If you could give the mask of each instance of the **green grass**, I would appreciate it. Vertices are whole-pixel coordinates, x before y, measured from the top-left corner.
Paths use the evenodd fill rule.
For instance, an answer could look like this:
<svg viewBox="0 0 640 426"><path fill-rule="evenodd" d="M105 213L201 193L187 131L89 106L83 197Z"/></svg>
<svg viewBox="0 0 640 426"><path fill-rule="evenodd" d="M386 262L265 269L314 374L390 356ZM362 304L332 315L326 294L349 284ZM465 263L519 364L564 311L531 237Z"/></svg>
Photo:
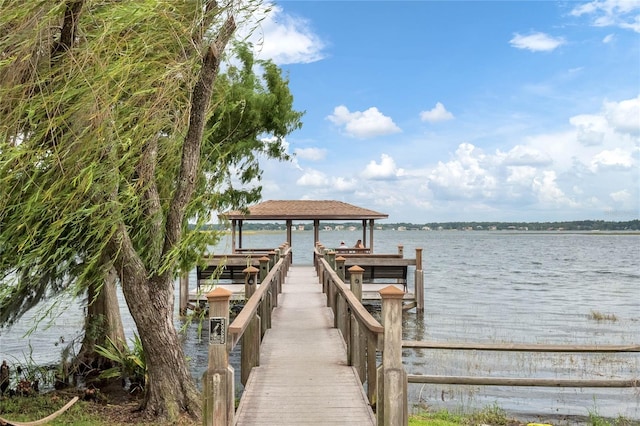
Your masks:
<svg viewBox="0 0 640 426"><path fill-rule="evenodd" d="M478 411L468 414L454 414L446 410L441 410L434 412L424 412L410 416L409 421L409 425L414 426L454 426L461 425L466 426L484 424L494 426L499 426L517 423L507 417L506 412L496 404L494 404Z"/></svg>
<svg viewBox="0 0 640 426"><path fill-rule="evenodd" d="M411 426L422 426L426 425L435 426L450 426L463 425L464 417L460 415L456 415L451 413L446 410L441 410L436 412L428 412L417 414L410 416L408 424Z"/></svg>
<svg viewBox="0 0 640 426"><path fill-rule="evenodd" d="M0 416L10 421L23 422L35 421L48 416L64 406L69 400L42 395L33 397L0 397ZM105 419L98 417L94 414L87 414L86 405L89 403L82 401L78 401L71 407L47 425L58 426L65 425L86 426L108 424Z"/></svg>

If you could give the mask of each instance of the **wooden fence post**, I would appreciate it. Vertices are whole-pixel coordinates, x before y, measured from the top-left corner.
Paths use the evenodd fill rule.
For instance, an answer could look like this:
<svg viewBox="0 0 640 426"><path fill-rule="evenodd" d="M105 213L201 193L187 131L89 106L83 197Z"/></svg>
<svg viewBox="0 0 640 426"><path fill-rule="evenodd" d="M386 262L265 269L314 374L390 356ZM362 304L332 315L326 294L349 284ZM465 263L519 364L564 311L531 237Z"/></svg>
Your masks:
<svg viewBox="0 0 640 426"><path fill-rule="evenodd" d="M275 265L277 261L276 260L276 251L274 250L270 250L272 251L269 251L268 255L270 259L269 266L269 270L271 270Z"/></svg>
<svg viewBox="0 0 640 426"><path fill-rule="evenodd" d="M261 283L268 274L270 270L269 261L270 261L269 257L265 256L263 256L258 259L259 261L259 265L260 273L259 275L260 281Z"/></svg>
<svg viewBox="0 0 640 426"><path fill-rule="evenodd" d="M233 426L235 413L234 398L234 369L229 363L228 350L229 302L232 292L226 289L218 287L206 295L209 305L209 323L210 327L208 357L208 369L203 375L203 395L204 399L203 410L203 425L208 426Z"/></svg>
<svg viewBox="0 0 640 426"><path fill-rule="evenodd" d="M259 365L260 347L260 318L256 313L250 321L242 337L241 354L241 383L245 386L252 368ZM248 300L255 293L259 269L252 266L243 269L245 276L245 300Z"/></svg>
<svg viewBox="0 0 640 426"><path fill-rule="evenodd" d="M346 259L342 256L337 256L335 259L335 268L336 272L340 278L340 279L344 281L345 279L345 265Z"/></svg>
<svg viewBox="0 0 640 426"><path fill-rule="evenodd" d="M353 311L350 316L350 337L349 364L354 367L362 383L366 382L366 351L367 347L364 333L362 331L359 323ZM358 300L362 303L362 282L364 269L359 266L355 265L349 268L350 276L350 285L351 291Z"/></svg>
<svg viewBox="0 0 640 426"><path fill-rule="evenodd" d="M378 386L377 411L377 424L388 426L408 426L407 376L402 363L402 304L404 292L391 284L379 291L382 298L382 311L384 331L384 337L383 360L382 365L378 368L377 381Z"/></svg>
<svg viewBox="0 0 640 426"><path fill-rule="evenodd" d="M418 312L424 312L424 277L422 259L422 248L416 248L416 267L414 281L414 290L416 302L416 307Z"/></svg>
<svg viewBox="0 0 640 426"><path fill-rule="evenodd" d="M261 313L261 332L263 337L267 329L271 328L271 312L273 301L272 295L275 287L271 286L264 299L262 302L263 307ZM264 281L269 271L269 257L264 256L259 259L260 265L260 272L259 276L261 285Z"/></svg>
<svg viewBox="0 0 640 426"><path fill-rule="evenodd" d="M331 267L335 270L336 266L335 257L336 259L336 252L333 250L328 250L325 254L325 258Z"/></svg>

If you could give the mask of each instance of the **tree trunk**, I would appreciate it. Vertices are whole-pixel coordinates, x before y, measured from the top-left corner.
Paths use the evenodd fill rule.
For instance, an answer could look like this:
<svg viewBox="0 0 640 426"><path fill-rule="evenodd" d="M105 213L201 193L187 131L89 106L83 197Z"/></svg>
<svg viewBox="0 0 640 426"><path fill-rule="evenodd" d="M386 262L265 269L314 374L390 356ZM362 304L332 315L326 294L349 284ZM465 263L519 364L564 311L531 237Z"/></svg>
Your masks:
<svg viewBox="0 0 640 426"><path fill-rule="evenodd" d="M174 306L174 293L173 270L169 268L157 273L157 269L181 241L185 214L196 187L204 127L214 84L219 68L221 56L235 29L235 20L228 16L214 42L207 46L203 53L200 75L193 88L189 118L189 125L182 148L182 155L177 185L168 208L165 224L164 243L159 257L146 265L135 248L124 222L120 223L110 243L110 252L119 275L127 305L136 324L144 351L148 377L145 389L145 397L140 408L157 418L173 421L183 412L198 420L202 415L202 401L189 370L179 337L173 322ZM150 144L147 151L136 168L140 177L145 177L148 183L152 182L156 165L154 145ZM154 183L147 187L144 197L150 206L147 216L153 220L161 205L158 201L159 194ZM149 238L160 238L158 234Z"/></svg>
<svg viewBox="0 0 640 426"><path fill-rule="evenodd" d="M79 367L101 370L110 366L110 361L96 353L94 349L96 345L107 347L107 337L118 347L124 347L126 343L117 294L117 274L114 268L110 268L101 289L98 293L94 285L90 286L88 293L87 313L85 318L84 335L81 349L77 360L84 365Z"/></svg>
<svg viewBox="0 0 640 426"><path fill-rule="evenodd" d="M159 418L174 421L183 412L198 420L201 416L201 399L188 368L179 337L173 322L174 307L173 282L163 282L146 279L143 274L136 277L130 276L126 278L123 288L129 309L138 329L142 344L144 348L148 375L145 396L140 408Z"/></svg>

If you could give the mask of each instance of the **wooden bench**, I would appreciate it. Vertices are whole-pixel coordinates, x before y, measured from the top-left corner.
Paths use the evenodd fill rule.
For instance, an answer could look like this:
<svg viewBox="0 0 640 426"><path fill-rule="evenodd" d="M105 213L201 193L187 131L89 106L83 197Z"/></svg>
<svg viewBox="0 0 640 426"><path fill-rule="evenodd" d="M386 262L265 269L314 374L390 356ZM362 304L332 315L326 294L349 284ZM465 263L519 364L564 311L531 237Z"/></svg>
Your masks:
<svg viewBox="0 0 640 426"><path fill-rule="evenodd" d="M344 247L337 247L339 248L335 248L336 255L351 254L370 254L371 252L370 248L366 248Z"/></svg>
<svg viewBox="0 0 640 426"><path fill-rule="evenodd" d="M198 265L196 270L197 278L197 287L199 290L202 285L212 281L218 283L244 284L245 275L243 271L249 266L253 266L259 268L260 264L258 256L252 257L243 254L241 255L215 255L206 257L206 265L202 266Z"/></svg>
<svg viewBox="0 0 640 426"><path fill-rule="evenodd" d="M345 281L348 282L351 275L348 268L357 265L363 269L363 283L378 284L382 284L386 283L393 284L402 284L404 291L407 292L407 283L408 267L416 264L415 259L405 259L398 255L385 255L379 256L371 255L369 256L345 257Z"/></svg>
<svg viewBox="0 0 640 426"><path fill-rule="evenodd" d="M245 256L249 256L247 255L259 257L264 256L269 256L269 253L274 251L274 249L272 248L236 248L235 253L244 255Z"/></svg>

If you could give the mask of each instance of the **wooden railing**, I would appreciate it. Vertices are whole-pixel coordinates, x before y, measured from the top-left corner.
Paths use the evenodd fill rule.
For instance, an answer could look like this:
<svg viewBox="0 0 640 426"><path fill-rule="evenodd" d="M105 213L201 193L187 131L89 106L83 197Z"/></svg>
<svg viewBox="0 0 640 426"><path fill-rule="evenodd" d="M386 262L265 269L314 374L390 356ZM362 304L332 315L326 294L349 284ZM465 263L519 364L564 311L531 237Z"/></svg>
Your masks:
<svg viewBox="0 0 640 426"><path fill-rule="evenodd" d="M209 366L203 377L204 398L203 417L205 425L232 425L235 411L235 397L234 370L229 361L229 354L242 339L240 369L241 383L246 384L252 368L258 366L260 361L260 345L266 330L271 327L271 314L278 302L278 298L291 263L292 253L290 246L284 245L278 249L272 265L269 257L259 258L259 268L250 265L243 271L245 276L245 305L229 326L229 303L232 292L220 287L207 294L209 305L210 339L209 344Z"/></svg>
<svg viewBox="0 0 640 426"><path fill-rule="evenodd" d="M197 265L196 270L196 290L199 292L203 284L212 283L242 283L244 279L244 269L250 266L259 267L262 258L269 258L269 268L274 267L277 254L276 249L245 249L243 253L226 254L218 255L209 254L204 256L201 264ZM189 305L189 273L184 271L180 278L179 305L179 310L181 315L186 315L188 308L195 309L195 307Z"/></svg>
<svg viewBox="0 0 640 426"><path fill-rule="evenodd" d="M631 379L575 379L520 377L521 378L433 375L422 375L408 374L409 383L501 386L561 387L596 388L606 387L611 388L640 387L640 379L636 378ZM413 341L402 341L402 348L445 350L498 351L519 352L572 353L603 353L640 352L640 345L562 345L540 344L503 344L499 343L493 344Z"/></svg>
<svg viewBox="0 0 640 426"><path fill-rule="evenodd" d="M361 303L362 295L362 271L353 267L349 287L344 282L344 276L340 276L320 253L316 250L316 269L319 279L327 298L327 306L333 310L334 326L339 330L346 344L348 364L354 367L362 383L367 385L366 390L369 401L372 406L376 406L377 390L376 355L384 328L366 309Z"/></svg>
<svg viewBox="0 0 640 426"><path fill-rule="evenodd" d="M401 284L406 294L407 290L408 267L415 267L413 292L413 298L408 294L403 303L403 309L408 310L416 307L418 311L424 311L424 278L422 262L422 248L416 248L416 258L405 258L403 245L398 245L398 253L394 254L366 253L343 253L333 249L327 249L318 242L314 252L314 265L318 270L318 259L324 258L335 271L346 281L350 280L349 268L356 265L363 269L362 273L363 283L370 284L377 284L376 291L389 284Z"/></svg>
<svg viewBox="0 0 640 426"><path fill-rule="evenodd" d="M378 337L377 350L382 351L382 363L377 369L376 383L373 382L372 367L367 363L367 378L377 391L367 390L370 401L375 404L378 424L407 424L408 414L408 383L444 384L502 386L619 388L631 387L640 388L640 378L606 379L530 378L429 375L407 374L404 369L402 361L402 349L539 352L574 353L601 353L640 352L640 345L560 345L538 344L490 344L410 341L402 340L402 329L403 293L395 286L389 286L379 291L382 297L383 329L362 327L370 332L374 329ZM320 245L314 254L314 262L324 289L327 294L327 304L332 307L337 326L346 337L347 345L355 347L356 354L359 349L353 345L354 339L352 331L347 328L350 323L348 317L359 317L359 308L353 308L353 296L358 290L349 291L344 281L345 271L351 271L351 281L362 280L362 269L355 265L347 269L344 262L336 262L334 251L325 251ZM353 356L351 348L349 358L353 366L362 365ZM361 257L366 259L365 255L358 255L355 264ZM372 362L368 354L366 362ZM367 348L373 347L368 340ZM370 257L369 263L373 263Z"/></svg>

